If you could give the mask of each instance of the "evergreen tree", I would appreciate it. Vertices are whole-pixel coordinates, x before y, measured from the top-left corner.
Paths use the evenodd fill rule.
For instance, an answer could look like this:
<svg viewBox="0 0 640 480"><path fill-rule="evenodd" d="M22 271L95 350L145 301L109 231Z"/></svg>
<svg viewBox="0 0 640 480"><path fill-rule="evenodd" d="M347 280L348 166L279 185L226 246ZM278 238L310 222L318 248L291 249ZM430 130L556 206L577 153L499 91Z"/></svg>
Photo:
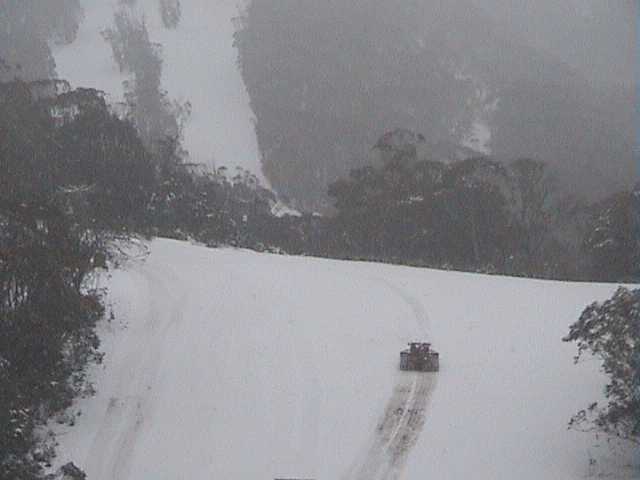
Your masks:
<svg viewBox="0 0 640 480"><path fill-rule="evenodd" d="M640 278L640 237L638 227L640 223L640 189L633 192L623 192L610 196L592 207L592 217L588 234L584 242L584 247L589 260L589 277L594 280L611 281L627 281Z"/></svg>

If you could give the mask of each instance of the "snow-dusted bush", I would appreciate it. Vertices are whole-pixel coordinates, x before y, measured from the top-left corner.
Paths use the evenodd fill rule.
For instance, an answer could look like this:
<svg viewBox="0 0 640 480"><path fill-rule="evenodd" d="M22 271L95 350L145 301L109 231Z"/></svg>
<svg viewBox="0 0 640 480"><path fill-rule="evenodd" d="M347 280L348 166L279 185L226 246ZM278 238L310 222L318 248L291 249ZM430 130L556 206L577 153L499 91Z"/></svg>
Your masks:
<svg viewBox="0 0 640 480"><path fill-rule="evenodd" d="M640 444L640 289L632 290L622 287L615 292L612 298L602 303L594 303L586 308L577 322L571 325L569 334L562 340L578 342L577 363L587 352L602 359L604 372L608 375L610 380L605 389L607 404L593 403L587 408L577 413L570 421L570 427L593 429Z"/></svg>

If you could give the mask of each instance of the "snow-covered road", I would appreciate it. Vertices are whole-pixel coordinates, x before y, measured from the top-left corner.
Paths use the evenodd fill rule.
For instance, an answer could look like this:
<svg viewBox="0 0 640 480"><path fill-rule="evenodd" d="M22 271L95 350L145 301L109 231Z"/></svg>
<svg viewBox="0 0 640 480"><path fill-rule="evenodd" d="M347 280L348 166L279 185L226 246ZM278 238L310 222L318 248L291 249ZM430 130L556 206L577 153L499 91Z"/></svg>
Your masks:
<svg viewBox="0 0 640 480"><path fill-rule="evenodd" d="M101 326L105 361L93 371L97 396L81 400L72 410L81 413L74 427L58 427L60 446L59 465L73 459L94 480L129 480L313 478L319 480L385 480L430 478L491 480L517 477L523 480L550 478L577 479L588 473L590 457L600 458L604 451L591 436L565 429L569 416L599 396L603 383L596 361L573 366L574 346L561 343L562 336L587 302L608 296L615 286L533 281L359 263L260 254L229 249L214 250L169 240L153 240L149 257L112 272L106 284L115 319ZM441 352L441 371L437 374L418 374L398 371L398 353L407 342L426 338Z"/></svg>

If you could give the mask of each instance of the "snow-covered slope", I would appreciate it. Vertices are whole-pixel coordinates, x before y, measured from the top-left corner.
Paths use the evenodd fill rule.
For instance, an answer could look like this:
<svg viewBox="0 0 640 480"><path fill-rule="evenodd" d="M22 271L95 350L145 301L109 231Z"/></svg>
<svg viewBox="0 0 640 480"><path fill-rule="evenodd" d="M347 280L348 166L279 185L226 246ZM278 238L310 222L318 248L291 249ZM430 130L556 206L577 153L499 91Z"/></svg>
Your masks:
<svg viewBox="0 0 640 480"><path fill-rule="evenodd" d="M82 413L74 427L60 427L60 463L72 459L85 469L90 480L187 479L267 479L293 477L333 480L410 479L579 479L605 463L589 466L589 459L609 455L590 435L565 429L570 415L599 397L604 382L596 361L573 365L574 346L560 340L586 303L609 296L614 286L535 281L350 262L270 255L234 250L213 250L169 240L155 240L148 255L113 273L106 283L116 319L103 325L104 363L93 371L98 395L80 401L73 409ZM437 374L420 374L398 371L398 353L409 340L430 340L441 353L441 371ZM622 456L613 460L622 464L629 459Z"/></svg>
<svg viewBox="0 0 640 480"><path fill-rule="evenodd" d="M182 18L175 30L164 28L160 17L158 0L136 0L133 10L139 18L144 18L151 41L161 45L164 59L162 85L171 99L190 102L192 106L191 118L185 127L185 146L189 150L192 161L212 165L229 167L232 173L236 166L250 170L264 182L255 132L248 96L236 63L237 52L233 45L234 28L232 18L238 16L241 0L190 0L181 2ZM113 15L119 4L119 0L80 0L86 14L76 40L72 45L58 48L54 51L58 76L71 82L72 86L92 87L105 91L114 103L123 99L122 76L113 60L110 48L100 33L113 24Z"/></svg>

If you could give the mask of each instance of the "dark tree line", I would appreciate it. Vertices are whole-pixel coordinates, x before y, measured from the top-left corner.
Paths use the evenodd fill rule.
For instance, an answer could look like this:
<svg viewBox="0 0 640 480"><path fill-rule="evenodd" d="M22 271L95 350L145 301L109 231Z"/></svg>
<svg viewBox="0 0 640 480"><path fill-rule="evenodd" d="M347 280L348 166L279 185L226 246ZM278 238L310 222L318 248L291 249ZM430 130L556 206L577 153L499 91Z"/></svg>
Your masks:
<svg viewBox="0 0 640 480"><path fill-rule="evenodd" d="M103 311L98 292L83 290L84 280L106 254L96 209L84 208L85 194L78 186L90 184L88 180L74 181L62 154L71 139L64 128L57 128L46 93L62 87L55 82L30 84L15 82L0 85L0 478L29 480L40 477L42 463L48 461L47 454L38 450L33 431L53 413L63 410L83 388L83 368L89 360L98 358L98 341L93 328Z"/></svg>
<svg viewBox="0 0 640 480"><path fill-rule="evenodd" d="M325 217L312 214L277 217L271 212L277 198L246 171L229 177L223 169L210 173L182 162L177 140L166 140L156 161L161 173L146 216L154 234L179 238L193 238L210 245L228 244L256 249L339 258L363 259L414 265L555 279L617 281L637 279L640 274L639 199L638 190L616 194L593 205L563 194L545 163L531 159L519 159L505 163L486 157L477 157L453 163L419 160L416 142L377 143L371 165L352 170L348 177L329 185L329 194L334 200L334 213Z"/></svg>
<svg viewBox="0 0 640 480"><path fill-rule="evenodd" d="M329 193L335 200L336 215L326 224L331 233L326 246L326 254L439 267L549 278L618 281L637 278L640 247L638 232L638 192L623 192L591 205L562 194L547 166L538 160L524 159L503 163L487 157L477 157L454 163L419 160L415 143L391 143L383 137L376 146L380 153L373 165L352 170L348 178L337 181L330 186Z"/></svg>

